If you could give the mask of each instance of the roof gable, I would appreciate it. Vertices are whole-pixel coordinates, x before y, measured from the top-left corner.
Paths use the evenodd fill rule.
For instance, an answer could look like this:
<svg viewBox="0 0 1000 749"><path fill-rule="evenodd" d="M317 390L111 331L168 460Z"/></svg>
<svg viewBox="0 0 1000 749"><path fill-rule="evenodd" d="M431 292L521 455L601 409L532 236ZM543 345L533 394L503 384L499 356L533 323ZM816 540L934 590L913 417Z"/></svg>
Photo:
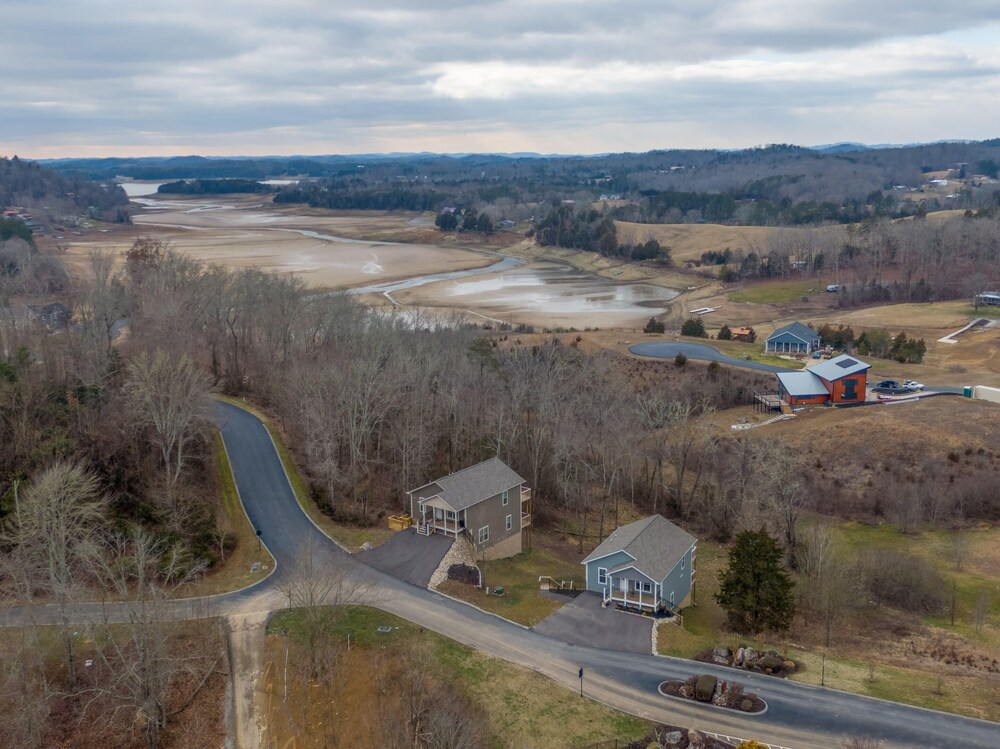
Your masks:
<svg viewBox="0 0 1000 749"><path fill-rule="evenodd" d="M518 486L524 483L524 479L517 474L502 461L495 457L474 465L460 470L410 491L411 494L427 487L435 487L439 496L456 511L460 511L491 497Z"/></svg>
<svg viewBox="0 0 1000 749"><path fill-rule="evenodd" d="M623 551L633 557L634 562L627 564L655 581L661 581L688 550L696 543L696 539L685 531L659 515L654 515L647 518L619 527L590 554L581 563L586 564L618 551Z"/></svg>
<svg viewBox="0 0 1000 749"><path fill-rule="evenodd" d="M807 325L797 321L795 321L775 330L766 340L771 340L779 337L784 334L788 334L805 342L810 343L821 336L816 331Z"/></svg>

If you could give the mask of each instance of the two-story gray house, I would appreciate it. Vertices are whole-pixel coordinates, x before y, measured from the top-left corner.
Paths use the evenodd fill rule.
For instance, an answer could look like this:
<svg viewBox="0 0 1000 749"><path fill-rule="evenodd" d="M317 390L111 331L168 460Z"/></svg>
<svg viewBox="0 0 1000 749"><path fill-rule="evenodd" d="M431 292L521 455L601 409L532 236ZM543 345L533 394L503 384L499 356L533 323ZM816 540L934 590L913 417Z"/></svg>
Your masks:
<svg viewBox="0 0 1000 749"><path fill-rule="evenodd" d="M470 539L479 557L488 560L512 556L522 551L522 532L531 525L531 490L525 486L522 478L498 458L492 458L408 491L410 515L420 534L441 533L456 538L464 536Z"/></svg>
<svg viewBox="0 0 1000 749"><path fill-rule="evenodd" d="M694 587L697 540L692 536L660 515L655 515L618 528L582 561L586 572L586 590L601 593L606 604L617 604L645 611L664 609L676 612L690 603Z"/></svg>

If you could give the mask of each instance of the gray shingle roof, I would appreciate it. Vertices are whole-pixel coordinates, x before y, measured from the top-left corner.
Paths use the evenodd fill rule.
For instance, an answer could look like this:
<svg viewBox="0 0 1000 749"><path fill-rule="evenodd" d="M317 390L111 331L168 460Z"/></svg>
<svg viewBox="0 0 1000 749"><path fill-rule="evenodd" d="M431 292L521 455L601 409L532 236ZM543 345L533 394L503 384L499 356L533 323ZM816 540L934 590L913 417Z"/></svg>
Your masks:
<svg viewBox="0 0 1000 749"><path fill-rule="evenodd" d="M827 395L828 391L817 376L810 371L802 371L800 372L789 372L777 373L776 377L789 395L803 397L817 395Z"/></svg>
<svg viewBox="0 0 1000 749"><path fill-rule="evenodd" d="M870 369L870 365L848 355L842 355L828 360L809 368L809 372L828 381L832 381Z"/></svg>
<svg viewBox="0 0 1000 749"><path fill-rule="evenodd" d="M618 565L615 569L634 567L653 580L660 582L694 543L697 539L658 514L647 518L619 527L581 562L585 564L618 551L624 551L632 556L635 561Z"/></svg>
<svg viewBox="0 0 1000 749"><path fill-rule="evenodd" d="M800 322L796 321L775 330L766 340L770 340L779 336L784 333L788 333L804 342L809 343L818 338L819 334L812 328Z"/></svg>
<svg viewBox="0 0 1000 749"><path fill-rule="evenodd" d="M524 483L524 479L497 458L491 458L478 464L465 468L429 483L411 490L410 495L428 487L436 487L432 493L417 495L429 497L438 494L450 506L457 511L467 508L504 491L512 489Z"/></svg>

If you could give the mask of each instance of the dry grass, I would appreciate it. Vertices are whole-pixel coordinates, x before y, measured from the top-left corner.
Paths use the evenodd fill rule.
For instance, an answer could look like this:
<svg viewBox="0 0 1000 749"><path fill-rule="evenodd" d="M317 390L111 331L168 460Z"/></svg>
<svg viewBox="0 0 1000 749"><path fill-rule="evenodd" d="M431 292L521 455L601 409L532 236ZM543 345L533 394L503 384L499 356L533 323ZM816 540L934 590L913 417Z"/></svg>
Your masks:
<svg viewBox="0 0 1000 749"><path fill-rule="evenodd" d="M351 653L341 652L334 686L305 685L300 679L289 679L289 701L284 700L285 638L276 633L287 626L294 644L294 612L281 613L273 619L267 642L264 684L268 706L267 746L286 746L295 734L294 725L301 726L295 746L302 748L325 746L323 724L333 724L338 747L379 748L375 726L383 718L378 711L379 700L406 698L402 695L378 693L377 678L397 658L429 658L485 713L489 720L490 746L547 747L584 745L607 739L634 739L646 734L648 723L594 703L532 671L480 653L400 619L374 609L354 608L334 634L343 645L347 632L353 632ZM380 624L395 628L388 635L374 633ZM294 656L290 673L295 674Z"/></svg>
<svg viewBox="0 0 1000 749"><path fill-rule="evenodd" d="M655 239L662 245L670 246L674 262L681 263L687 260L698 260L704 252L714 250L721 251L728 248L733 250L757 248L778 235L790 242L797 241L807 242L813 229L779 227L735 226L712 224L644 224L616 221L617 235L620 243L637 243ZM837 226L827 230L834 232L842 232L844 228Z"/></svg>

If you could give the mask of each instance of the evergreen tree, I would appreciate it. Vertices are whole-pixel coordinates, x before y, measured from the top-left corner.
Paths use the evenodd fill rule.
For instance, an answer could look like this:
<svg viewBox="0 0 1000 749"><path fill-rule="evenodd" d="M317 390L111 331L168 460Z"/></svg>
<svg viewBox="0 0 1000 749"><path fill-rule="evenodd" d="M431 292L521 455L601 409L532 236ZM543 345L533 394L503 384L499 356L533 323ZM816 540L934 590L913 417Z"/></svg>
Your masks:
<svg viewBox="0 0 1000 749"><path fill-rule="evenodd" d="M763 529L756 531L744 531L737 536L735 544L729 553L727 566L720 572L720 590L714 597L727 614L728 626L733 631L753 635L769 630L775 631L786 630L791 622L795 611L794 583L782 564L783 550L777 541Z"/></svg>
<svg viewBox="0 0 1000 749"><path fill-rule="evenodd" d="M655 317L651 317L644 328L644 332L649 333L659 333L661 334L665 332L665 325L662 321L658 321Z"/></svg>
<svg viewBox="0 0 1000 749"><path fill-rule="evenodd" d="M684 322L681 329L681 334L685 336L707 338L708 335L705 329L704 322L699 318L691 318Z"/></svg>
<svg viewBox="0 0 1000 749"><path fill-rule="evenodd" d="M732 340L732 334L731 330L727 324L723 324L718 333L717 338L719 340Z"/></svg>

